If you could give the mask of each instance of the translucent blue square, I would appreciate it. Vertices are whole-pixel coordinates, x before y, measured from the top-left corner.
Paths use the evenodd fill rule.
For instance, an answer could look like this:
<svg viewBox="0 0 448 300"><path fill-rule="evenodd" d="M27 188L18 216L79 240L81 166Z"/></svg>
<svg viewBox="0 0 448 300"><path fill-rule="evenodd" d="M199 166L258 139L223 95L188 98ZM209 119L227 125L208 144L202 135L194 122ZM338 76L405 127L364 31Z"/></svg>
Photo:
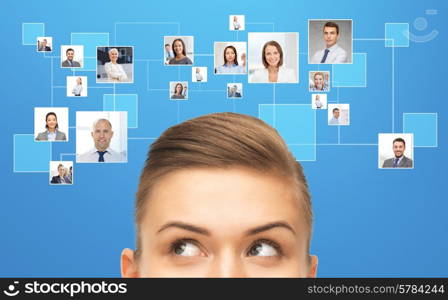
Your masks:
<svg viewBox="0 0 448 300"><path fill-rule="evenodd" d="M409 47L409 23L386 23L385 26L385 47Z"/></svg>
<svg viewBox="0 0 448 300"><path fill-rule="evenodd" d="M72 70L77 72L80 71L95 71L96 73L97 65L97 61L96 57L84 57L84 61L83 68L73 68Z"/></svg>
<svg viewBox="0 0 448 300"><path fill-rule="evenodd" d="M353 64L333 64L332 67L332 87L367 87L367 77L366 73L367 65L367 53L353 53Z"/></svg>
<svg viewBox="0 0 448 300"><path fill-rule="evenodd" d="M103 94L103 111L128 111L128 128L138 128L138 94Z"/></svg>
<svg viewBox="0 0 448 300"><path fill-rule="evenodd" d="M51 142L35 142L33 134L14 134L14 153L13 151L14 158L13 162L14 164L14 172L49 172L49 162L51 159Z"/></svg>
<svg viewBox="0 0 448 300"><path fill-rule="evenodd" d="M438 147L437 132L437 113L403 113L403 133L414 133L414 147Z"/></svg>
<svg viewBox="0 0 448 300"><path fill-rule="evenodd" d="M37 47L37 38L45 36L45 24L43 23L22 23L22 44L25 45L33 45Z"/></svg>
<svg viewBox="0 0 448 300"><path fill-rule="evenodd" d="M316 161L316 110L312 109L311 105L305 104L301 105L295 104L287 105L261 104L259 107L259 118L278 130L278 131L288 145L289 149L298 161Z"/></svg>
<svg viewBox="0 0 448 300"><path fill-rule="evenodd" d="M71 45L84 45L84 57L95 58L97 57L97 52L96 47L103 46L109 46L109 33L71 33Z"/></svg>

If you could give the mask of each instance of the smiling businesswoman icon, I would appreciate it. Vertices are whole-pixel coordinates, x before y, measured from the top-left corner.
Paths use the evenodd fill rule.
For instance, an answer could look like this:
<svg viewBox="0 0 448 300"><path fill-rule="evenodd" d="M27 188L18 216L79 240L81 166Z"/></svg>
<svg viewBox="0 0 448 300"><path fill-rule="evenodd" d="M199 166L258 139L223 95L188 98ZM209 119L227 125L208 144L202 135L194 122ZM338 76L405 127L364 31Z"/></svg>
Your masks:
<svg viewBox="0 0 448 300"><path fill-rule="evenodd" d="M302 168L289 151L285 143L275 130L259 119L250 116L232 113L217 113L196 118L169 128L151 146L148 158L141 174L136 200L137 250L124 249L121 256L121 273L123 277L315 277L317 270L317 257L309 254L312 225L312 213L310 195Z"/></svg>

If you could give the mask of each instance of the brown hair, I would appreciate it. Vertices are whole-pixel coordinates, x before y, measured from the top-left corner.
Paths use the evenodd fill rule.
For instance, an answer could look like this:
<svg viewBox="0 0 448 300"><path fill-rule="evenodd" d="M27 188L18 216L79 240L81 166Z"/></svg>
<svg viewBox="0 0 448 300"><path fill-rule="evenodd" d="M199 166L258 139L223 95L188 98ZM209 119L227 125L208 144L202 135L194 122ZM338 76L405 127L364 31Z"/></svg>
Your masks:
<svg viewBox="0 0 448 300"><path fill-rule="evenodd" d="M275 46L280 55L280 60L277 66L278 67L282 66L283 64L283 52L281 47L279 43L275 41L270 41L264 44L262 51L262 61L265 68L268 68L269 65L266 59L265 50L267 47L268 46Z"/></svg>
<svg viewBox="0 0 448 300"><path fill-rule="evenodd" d="M234 64L238 66L237 51L235 47L231 45L227 46L224 50L223 56L224 58L224 65L228 64L227 63L226 54L227 49L232 49L235 55Z"/></svg>
<svg viewBox="0 0 448 300"><path fill-rule="evenodd" d="M135 215L137 230L137 245L135 253L137 260L141 253L140 234L140 225L145 214L146 203L150 200L154 186L164 176L170 173L188 168L215 168L246 167L267 174L276 174L290 180L296 195L300 199L308 231L307 250L309 251L312 227L312 212L311 201L307 183L301 165L297 162L276 130L257 118L246 115L227 112L229 113L215 113L195 118L169 128L151 145L146 162L141 174L136 199Z"/></svg>
<svg viewBox="0 0 448 300"><path fill-rule="evenodd" d="M330 21L326 23L325 24L323 28L323 32L325 29L325 27L331 27L336 28L337 34L339 34L339 26L335 23Z"/></svg>

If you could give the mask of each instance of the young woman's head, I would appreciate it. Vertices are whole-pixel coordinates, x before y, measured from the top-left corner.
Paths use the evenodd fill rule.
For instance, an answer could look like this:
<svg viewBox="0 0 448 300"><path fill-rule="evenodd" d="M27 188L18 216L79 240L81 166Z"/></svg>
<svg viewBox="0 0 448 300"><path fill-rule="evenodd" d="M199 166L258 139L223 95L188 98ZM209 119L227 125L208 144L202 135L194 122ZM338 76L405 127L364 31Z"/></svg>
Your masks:
<svg viewBox="0 0 448 300"><path fill-rule="evenodd" d="M289 151L285 143L275 130L259 119L250 116L231 113L217 113L196 118L170 128L163 133L152 145L141 176L136 199L137 250L123 249L121 260L121 271L123 277L310 277L316 275L317 257L309 255L312 226L312 208L307 184L302 168Z"/></svg>
<svg viewBox="0 0 448 300"><path fill-rule="evenodd" d="M176 57L185 56L186 56L185 44L183 40L181 39L175 39L172 44L172 48Z"/></svg>
<svg viewBox="0 0 448 300"><path fill-rule="evenodd" d="M324 77L323 73L319 72L316 72L314 75L313 80L314 78L314 86L318 89L323 89L324 85Z"/></svg>
<svg viewBox="0 0 448 300"><path fill-rule="evenodd" d="M57 116L56 115L54 112L50 112L46 114L46 128L49 130L54 130L58 128Z"/></svg>
<svg viewBox="0 0 448 300"><path fill-rule="evenodd" d="M175 86L175 91L173 92L177 95L181 95L183 91L183 85L181 83L177 83Z"/></svg>
<svg viewBox="0 0 448 300"><path fill-rule="evenodd" d="M279 67L283 65L283 52L281 47L279 43L275 41L270 41L266 43L265 44L262 50L262 61L265 68L272 67Z"/></svg>
<svg viewBox="0 0 448 300"><path fill-rule="evenodd" d="M231 46L227 46L224 50L224 65L229 64L231 64L238 65L237 52L236 48L234 46L230 45Z"/></svg>

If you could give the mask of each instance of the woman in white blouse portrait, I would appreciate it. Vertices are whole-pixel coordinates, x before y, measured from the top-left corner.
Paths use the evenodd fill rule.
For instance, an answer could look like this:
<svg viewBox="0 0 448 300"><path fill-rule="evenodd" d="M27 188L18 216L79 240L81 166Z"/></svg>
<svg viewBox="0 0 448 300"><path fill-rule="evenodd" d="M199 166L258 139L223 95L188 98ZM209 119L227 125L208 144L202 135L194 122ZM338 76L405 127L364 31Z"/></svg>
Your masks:
<svg viewBox="0 0 448 300"><path fill-rule="evenodd" d="M108 81L113 82L124 82L128 81L128 77L122 66L118 63L119 51L115 48L113 48L109 50L109 56L110 62L105 63L105 70L107 74L108 80Z"/></svg>
<svg viewBox="0 0 448 300"><path fill-rule="evenodd" d="M82 78L80 77L79 76L76 80L76 85L73 87L72 92L73 96L81 96L82 91L83 89L82 82Z"/></svg>
<svg viewBox="0 0 448 300"><path fill-rule="evenodd" d="M265 68L255 70L250 82L255 83L296 83L297 81L296 77L293 70L283 66L284 60L284 56L283 51L279 43L275 41L269 41L263 46L262 53L262 62Z"/></svg>

